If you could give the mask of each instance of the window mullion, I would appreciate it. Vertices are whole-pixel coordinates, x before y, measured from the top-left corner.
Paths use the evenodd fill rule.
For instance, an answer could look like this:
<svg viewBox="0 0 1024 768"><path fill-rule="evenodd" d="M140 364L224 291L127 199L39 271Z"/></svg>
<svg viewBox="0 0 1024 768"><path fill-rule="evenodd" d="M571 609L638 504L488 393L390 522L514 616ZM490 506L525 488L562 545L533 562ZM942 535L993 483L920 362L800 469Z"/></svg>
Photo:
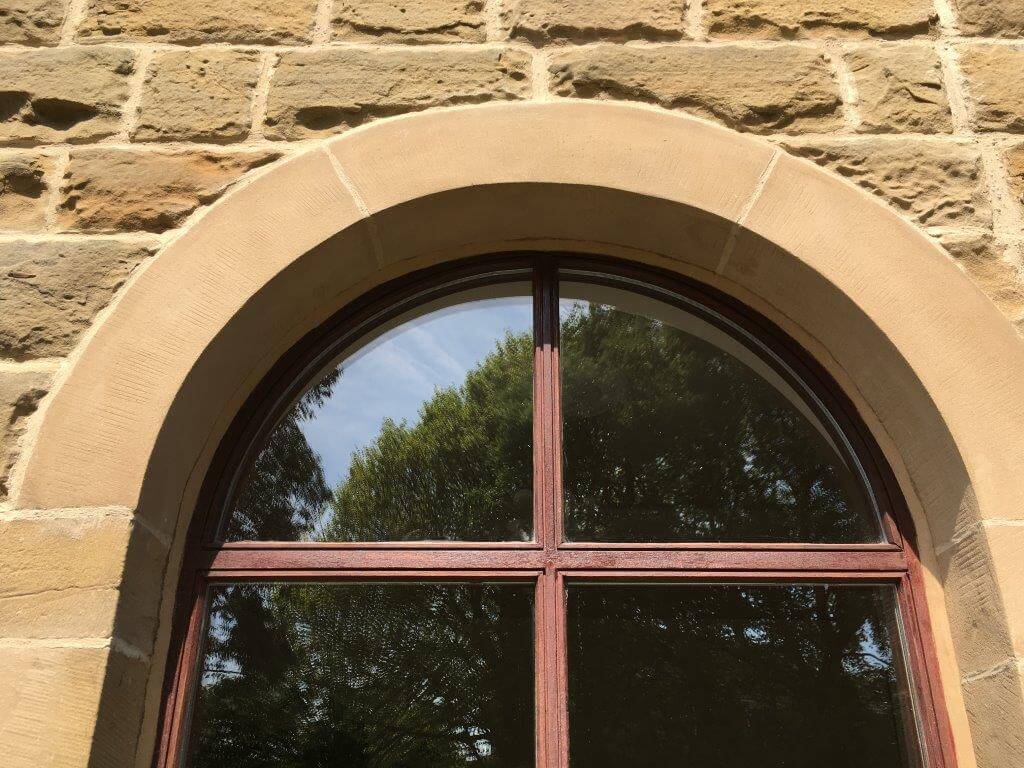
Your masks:
<svg viewBox="0 0 1024 768"><path fill-rule="evenodd" d="M556 548L560 539L560 418L558 376L558 317L557 272L553 262L542 257L536 266L534 276L534 314L535 336L534 381L534 481L535 535L546 551L551 552Z"/></svg>

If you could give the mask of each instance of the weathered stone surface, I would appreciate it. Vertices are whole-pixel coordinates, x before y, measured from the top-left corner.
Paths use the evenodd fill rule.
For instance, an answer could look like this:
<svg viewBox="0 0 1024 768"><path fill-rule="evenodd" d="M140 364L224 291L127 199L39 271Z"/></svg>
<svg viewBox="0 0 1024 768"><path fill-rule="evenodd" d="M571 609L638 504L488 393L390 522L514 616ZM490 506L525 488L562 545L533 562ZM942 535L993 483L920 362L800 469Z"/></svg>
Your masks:
<svg viewBox="0 0 1024 768"><path fill-rule="evenodd" d="M1004 154L1004 160L1009 175L1011 188L1014 192L1019 202L1024 206L1024 143L1020 143L1007 149Z"/></svg>
<svg viewBox="0 0 1024 768"><path fill-rule="evenodd" d="M503 24L511 36L525 39L537 44L566 40L580 42L600 40L619 41L634 40L675 40L685 36L684 16L686 0L667 2L656 0L638 0L628 3L611 0L595 0L585 3L567 3L556 0L516 0L506 6L502 15Z"/></svg>
<svg viewBox="0 0 1024 768"><path fill-rule="evenodd" d="M841 100L825 59L820 53L796 45L765 49L752 49L733 46L632 48L607 44L554 55L550 67L555 93L564 96L619 99L647 102L715 119L734 129L766 133L776 131L828 131L841 126Z"/></svg>
<svg viewBox="0 0 1024 768"><path fill-rule="evenodd" d="M1024 3L1019 0L956 0L960 33L971 36L1004 37L1010 38L1024 37Z"/></svg>
<svg viewBox="0 0 1024 768"><path fill-rule="evenodd" d="M0 650L0 738L4 743L4 768L68 768L92 763L109 768L127 768L133 765L149 667L149 662L107 648L5 647Z"/></svg>
<svg viewBox="0 0 1024 768"><path fill-rule="evenodd" d="M65 0L5 0L0 6L0 44L45 45L53 45L58 42L64 14Z"/></svg>
<svg viewBox="0 0 1024 768"><path fill-rule="evenodd" d="M72 47L0 54L0 143L10 145L28 145L57 141L80 142L96 140L113 134L117 131L123 105L128 95L127 79L133 70L134 55L131 51L114 48L91 49Z"/></svg>
<svg viewBox="0 0 1024 768"><path fill-rule="evenodd" d="M77 33L82 42L100 42L112 40L148 40L192 45L206 43L292 44L308 42L311 38L317 0L280 0L270 3L259 0L140 0L90 0L87 16Z"/></svg>
<svg viewBox="0 0 1024 768"><path fill-rule="evenodd" d="M9 473L17 458L19 449L18 442L24 431L26 418L33 414L50 386L51 374L42 372L29 371L16 373L0 373L0 500L5 499L9 491L8 484Z"/></svg>
<svg viewBox="0 0 1024 768"><path fill-rule="evenodd" d="M964 268L974 281L993 301L1000 310L1011 322L1016 324L1024 320L1024 282L1016 266L1005 258L1004 249L995 242L991 234L984 232L972 232L946 231L940 237L941 243Z"/></svg>
<svg viewBox="0 0 1024 768"><path fill-rule="evenodd" d="M983 527L977 524L971 531L961 536L946 550L939 555L939 577L943 585L952 639L958 651L957 661L962 670L982 670L998 664L1013 652L1003 602L990 554L990 546Z"/></svg>
<svg viewBox="0 0 1024 768"><path fill-rule="evenodd" d="M1024 89L1021 85L1021 79L1024 72L1024 48L1016 48L1003 45L977 45L964 47L960 51L960 60L962 68L969 81L969 91L975 106L976 128L981 131L1004 131L1024 133Z"/></svg>
<svg viewBox="0 0 1024 768"><path fill-rule="evenodd" d="M46 188L45 175L50 161L42 157L20 154L0 154L0 230L12 230L29 231L39 229L44 221L44 209Z"/></svg>
<svg viewBox="0 0 1024 768"><path fill-rule="evenodd" d="M249 152L225 153L209 151L178 153L114 150L98 148L73 152L62 182L58 218L65 229L91 232L138 231L161 232L177 226L196 209L213 202L247 171L272 161L280 155L270 152Z"/></svg>
<svg viewBox="0 0 1024 768"><path fill-rule="evenodd" d="M941 67L937 54L932 48L899 44L854 50L847 55L847 63L853 75L859 97L857 107L861 120L859 131L868 133L901 132L939 133L952 131L950 111L943 85Z"/></svg>
<svg viewBox="0 0 1024 768"><path fill-rule="evenodd" d="M343 49L309 52L290 52L283 54L274 77L268 99L266 136L275 139L293 139L324 135L341 128L357 125L369 119L432 107L521 98L529 94L529 56L519 50L489 49L432 48L424 50L416 49L380 50Z"/></svg>
<svg viewBox="0 0 1024 768"><path fill-rule="evenodd" d="M937 24L938 20L931 0L833 0L825 3L815 0L706 0L705 12L710 34L714 36L736 38L743 37L788 39L835 35L863 37L872 36L894 38L928 34Z"/></svg>
<svg viewBox="0 0 1024 768"><path fill-rule="evenodd" d="M1007 659L1001 666L990 670L974 670L974 675L968 674L962 687L978 768L1005 768L1020 765L1020 758L1024 753L1024 688L1022 684L1024 665L1019 660Z"/></svg>
<svg viewBox="0 0 1024 768"><path fill-rule="evenodd" d="M85 241L24 242L19 241L0 243L0 303L5 309L0 315L0 356L21 360L66 355L73 347L81 334L91 323L96 313L105 306L136 265L152 253L152 249L115 240L98 239Z"/></svg>
<svg viewBox="0 0 1024 768"><path fill-rule="evenodd" d="M430 42L483 41L486 37L482 0L408 0L399 4L388 0L340 0L335 3L333 14L333 28L337 37L344 40L370 40L394 42Z"/></svg>
<svg viewBox="0 0 1024 768"><path fill-rule="evenodd" d="M135 137L142 141L196 141L225 143L244 139L249 132L252 94L258 75L258 57L256 53L213 49L200 49L189 51L164 51L156 55L147 74Z"/></svg>
<svg viewBox="0 0 1024 768"><path fill-rule="evenodd" d="M983 185L981 158L974 148L955 144L942 144L922 140L872 137L863 139L810 141L786 140L782 143L787 151L809 159L847 178L884 199L905 216L924 226L952 226L968 228L991 228L991 208Z"/></svg>

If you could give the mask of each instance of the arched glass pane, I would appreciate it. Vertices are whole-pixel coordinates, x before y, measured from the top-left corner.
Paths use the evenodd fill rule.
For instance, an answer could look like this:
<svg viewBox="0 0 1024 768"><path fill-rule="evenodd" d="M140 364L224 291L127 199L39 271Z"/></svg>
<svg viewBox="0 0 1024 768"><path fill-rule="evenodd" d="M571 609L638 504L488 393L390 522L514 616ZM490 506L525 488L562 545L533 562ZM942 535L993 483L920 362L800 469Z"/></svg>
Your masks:
<svg viewBox="0 0 1024 768"><path fill-rule="evenodd" d="M225 532L225 540L385 541L402 540L451 540L484 541L528 540L532 535L532 383L533 349L531 288L528 283L511 283L461 292L417 308L379 329L332 363L285 413L240 478Z"/></svg>
<svg viewBox="0 0 1024 768"><path fill-rule="evenodd" d="M629 542L729 541L758 542L866 542L880 539L877 519L858 472L846 462L831 433L822 425L804 399L761 357L733 337L695 315L661 301L619 288L566 281L560 285L560 351L563 427L564 526L568 541Z"/></svg>

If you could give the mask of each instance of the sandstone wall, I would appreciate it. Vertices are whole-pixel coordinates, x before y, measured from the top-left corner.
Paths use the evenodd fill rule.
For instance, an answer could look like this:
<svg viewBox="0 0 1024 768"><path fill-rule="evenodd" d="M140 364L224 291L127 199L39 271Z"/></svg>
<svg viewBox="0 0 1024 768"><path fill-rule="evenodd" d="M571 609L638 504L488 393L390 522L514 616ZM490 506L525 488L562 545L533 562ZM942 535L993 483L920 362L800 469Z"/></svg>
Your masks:
<svg viewBox="0 0 1024 768"><path fill-rule="evenodd" d="M618 99L687 112L763 137L866 188L939 241L1019 330L1024 328L1024 0L405 0L0 0L0 529L24 553L40 552L39 535L83 569L67 621L45 628L18 601L41 586L33 574L0 583L0 635L8 638L14 676L94 676L108 628L89 626L84 605L113 598L117 574L93 568L76 543L122 535L130 523L116 514L86 521L8 510L3 501L25 430L54 377L130 274L249 171L367 121L415 110L496 100ZM73 700L37 705L69 708L67 740L91 738ZM55 764L40 741L37 753L15 756L14 765ZM127 670L150 650L129 645L121 649ZM0 734L28 727L0 716ZM996 673L972 682L989 687L1001 685Z"/></svg>

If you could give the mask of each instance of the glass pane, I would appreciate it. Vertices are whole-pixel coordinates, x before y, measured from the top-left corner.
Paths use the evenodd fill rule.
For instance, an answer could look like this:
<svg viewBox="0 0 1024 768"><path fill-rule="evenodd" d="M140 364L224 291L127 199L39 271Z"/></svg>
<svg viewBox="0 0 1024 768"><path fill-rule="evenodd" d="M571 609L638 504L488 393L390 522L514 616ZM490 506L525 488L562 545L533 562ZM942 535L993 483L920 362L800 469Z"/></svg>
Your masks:
<svg viewBox="0 0 1024 768"><path fill-rule="evenodd" d="M227 540L384 541L393 540L529 540L532 536L532 303L529 284L514 283L460 293L419 308L376 332L327 368L281 419L240 484L225 534Z"/></svg>
<svg viewBox="0 0 1024 768"><path fill-rule="evenodd" d="M601 768L682 766L819 768L833 766L898 768L917 765L912 715L901 664L893 591L887 587L704 585L587 585L568 588L569 740L571 768Z"/></svg>
<svg viewBox="0 0 1024 768"><path fill-rule="evenodd" d="M729 541L860 542L880 539L874 512L855 471L846 464L831 437L802 398L771 367L736 339L688 312L626 290L563 281L560 305L565 533L568 541Z"/></svg>
<svg viewBox="0 0 1024 768"><path fill-rule="evenodd" d="M532 585L439 584L246 584L213 588L197 696L186 763L192 768L446 768L472 763L505 768L526 768L534 763Z"/></svg>

